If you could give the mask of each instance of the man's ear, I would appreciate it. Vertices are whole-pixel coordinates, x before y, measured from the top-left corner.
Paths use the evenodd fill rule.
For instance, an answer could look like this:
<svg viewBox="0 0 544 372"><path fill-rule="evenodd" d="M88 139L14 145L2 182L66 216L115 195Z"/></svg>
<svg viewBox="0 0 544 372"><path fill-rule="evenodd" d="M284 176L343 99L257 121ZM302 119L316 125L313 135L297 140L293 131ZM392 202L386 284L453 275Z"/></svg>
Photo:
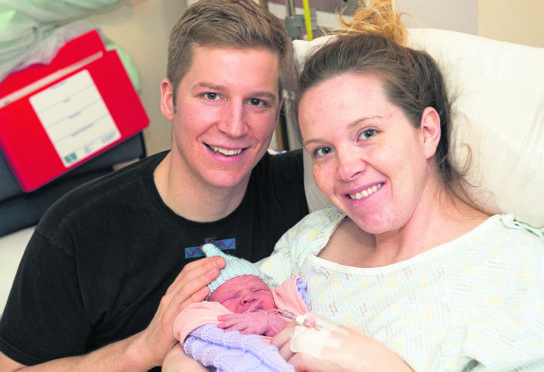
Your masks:
<svg viewBox="0 0 544 372"><path fill-rule="evenodd" d="M435 153L439 142L441 137L441 132L440 119L438 114L436 110L432 107L428 107L424 109L422 116L419 130L423 146L424 146L424 153L427 159L431 158Z"/></svg>
<svg viewBox="0 0 544 372"><path fill-rule="evenodd" d="M161 111L165 118L171 121L173 120L175 112L175 102L173 102L173 90L174 88L168 78L164 78L161 83L161 101L160 105Z"/></svg>

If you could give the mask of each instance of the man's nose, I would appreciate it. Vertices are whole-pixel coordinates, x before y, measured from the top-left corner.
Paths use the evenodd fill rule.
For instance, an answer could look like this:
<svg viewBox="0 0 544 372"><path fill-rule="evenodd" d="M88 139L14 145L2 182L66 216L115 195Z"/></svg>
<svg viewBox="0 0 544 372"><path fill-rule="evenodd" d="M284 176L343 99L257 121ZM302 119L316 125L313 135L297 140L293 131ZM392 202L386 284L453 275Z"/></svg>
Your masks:
<svg viewBox="0 0 544 372"><path fill-rule="evenodd" d="M218 125L218 129L230 137L236 138L244 136L248 131L248 126L246 121L246 117L245 110L243 102L232 101L225 105Z"/></svg>

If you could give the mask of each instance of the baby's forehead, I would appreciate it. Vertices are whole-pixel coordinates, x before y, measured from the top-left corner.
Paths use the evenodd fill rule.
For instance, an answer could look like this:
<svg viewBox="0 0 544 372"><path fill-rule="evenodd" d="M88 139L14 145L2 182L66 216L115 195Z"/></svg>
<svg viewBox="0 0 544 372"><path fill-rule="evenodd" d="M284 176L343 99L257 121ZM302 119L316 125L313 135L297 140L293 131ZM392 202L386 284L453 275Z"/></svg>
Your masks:
<svg viewBox="0 0 544 372"><path fill-rule="evenodd" d="M253 290L257 288L261 289L264 288L270 289L264 282L260 277L252 275L242 275L230 279L226 281L221 285L210 295L209 300L221 302L221 300L225 297L231 296L245 290Z"/></svg>
<svg viewBox="0 0 544 372"><path fill-rule="evenodd" d="M225 284L234 286L235 285L247 286L254 285L263 285L268 287L261 278L255 275L242 275L230 279L226 281L223 285L225 285Z"/></svg>

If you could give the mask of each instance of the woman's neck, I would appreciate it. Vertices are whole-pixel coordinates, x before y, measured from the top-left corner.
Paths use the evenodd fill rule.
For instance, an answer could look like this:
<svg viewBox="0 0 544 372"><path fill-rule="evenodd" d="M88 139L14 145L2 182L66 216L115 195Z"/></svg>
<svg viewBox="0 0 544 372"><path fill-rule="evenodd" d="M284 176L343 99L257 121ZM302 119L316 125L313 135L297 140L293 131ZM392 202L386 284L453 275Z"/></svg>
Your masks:
<svg viewBox="0 0 544 372"><path fill-rule="evenodd" d="M376 236L376 247L377 257L382 256L391 263L403 261L440 245L454 240L471 231L485 221L490 216L477 210L453 195L448 190L435 188L433 192L428 192L418 205L414 212L408 220L400 229L381 234Z"/></svg>
<svg viewBox="0 0 544 372"><path fill-rule="evenodd" d="M359 267L380 267L407 260L419 254L464 235L485 221L490 216L475 209L453 196L447 195L443 193L426 193L406 223L400 228L380 234L374 235L364 232L350 219L346 218L331 237L327 245L320 253L320 257L343 265Z"/></svg>

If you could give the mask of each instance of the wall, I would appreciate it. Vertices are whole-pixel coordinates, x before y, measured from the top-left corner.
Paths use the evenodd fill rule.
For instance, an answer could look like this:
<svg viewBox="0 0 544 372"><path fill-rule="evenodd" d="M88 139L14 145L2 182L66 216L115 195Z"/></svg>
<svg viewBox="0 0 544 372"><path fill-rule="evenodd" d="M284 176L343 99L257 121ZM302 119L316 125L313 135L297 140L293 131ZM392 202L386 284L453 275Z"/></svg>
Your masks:
<svg viewBox="0 0 544 372"><path fill-rule="evenodd" d="M166 73L166 57L169 32L171 28L186 8L185 2L178 0L123 0L114 6L93 13L87 18L100 29L113 41L127 51L134 60L140 72L141 86L140 97L151 120L149 128L144 131L144 135L148 154L152 154L170 148L171 144L171 123L163 117L160 111L160 84Z"/></svg>
<svg viewBox="0 0 544 372"><path fill-rule="evenodd" d="M186 2L192 4L195 0L123 0L117 5L93 14L89 19L103 30L111 39L130 53L140 70L142 85L140 96L151 119L150 127L144 132L149 155L169 148L171 143L171 125L160 113L160 82L165 75L167 42L170 29L186 7ZM544 23L538 19L544 12L544 1L540 0L413 0L396 0L398 10L411 14L415 19L404 18L409 26L418 24L425 27L443 28L477 34L497 39L544 47ZM335 25L336 21L333 14L318 11L317 16L318 24L325 26ZM269 8L282 19L286 16L285 4L269 2Z"/></svg>
<svg viewBox="0 0 544 372"><path fill-rule="evenodd" d="M396 4L398 11L409 13L413 17L407 17L403 19L408 26L417 26L431 28L438 28L464 32L466 33L477 34L478 30L478 10L477 3L473 0L396 0Z"/></svg>
<svg viewBox="0 0 544 372"><path fill-rule="evenodd" d="M538 47L544 47L544 22L541 21L544 14L544 0L478 0L479 26L479 35L495 39Z"/></svg>
<svg viewBox="0 0 544 372"><path fill-rule="evenodd" d="M461 31L474 34L478 33L478 10L477 3L473 0L396 0L395 4L399 12L404 12L409 14L413 17L404 17L403 21L409 26L433 27ZM309 0L310 7L317 9L317 21L320 26L337 26L336 19L333 13L335 9L339 9L346 6L348 10L352 10L356 7L358 2L355 0ZM269 0L269 8L276 14L282 18L286 16L286 0ZM298 6L297 14L302 14L302 0L295 0L294 4Z"/></svg>

